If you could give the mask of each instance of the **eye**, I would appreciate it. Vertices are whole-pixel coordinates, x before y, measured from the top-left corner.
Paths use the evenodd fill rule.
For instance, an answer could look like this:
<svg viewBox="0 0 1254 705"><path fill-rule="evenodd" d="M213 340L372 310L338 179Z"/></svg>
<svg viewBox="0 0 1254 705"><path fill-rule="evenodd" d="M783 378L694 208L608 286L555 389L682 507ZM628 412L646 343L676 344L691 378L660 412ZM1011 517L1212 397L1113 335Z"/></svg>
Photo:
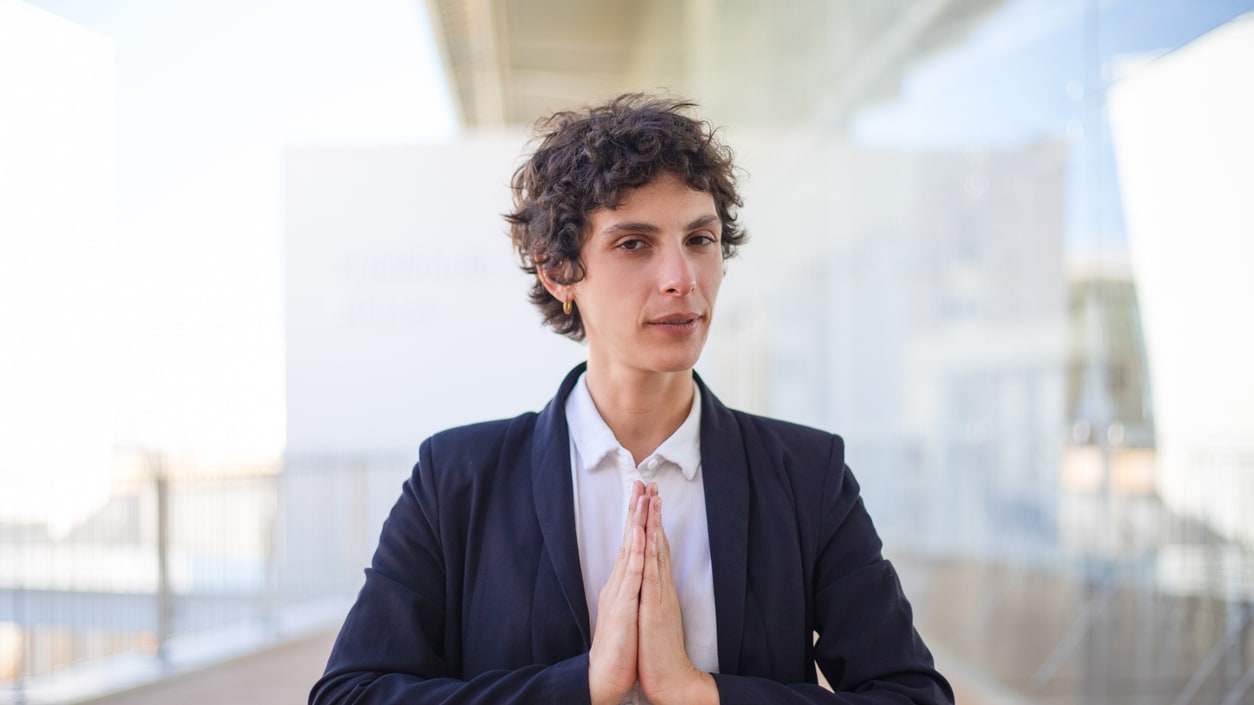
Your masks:
<svg viewBox="0 0 1254 705"><path fill-rule="evenodd" d="M706 232L693 234L689 239L689 243L696 246L703 246L701 247L717 244L718 240L712 235Z"/></svg>
<svg viewBox="0 0 1254 705"><path fill-rule="evenodd" d="M645 243L642 239L636 238L631 238L618 243L617 248L630 252L638 251L644 247Z"/></svg>

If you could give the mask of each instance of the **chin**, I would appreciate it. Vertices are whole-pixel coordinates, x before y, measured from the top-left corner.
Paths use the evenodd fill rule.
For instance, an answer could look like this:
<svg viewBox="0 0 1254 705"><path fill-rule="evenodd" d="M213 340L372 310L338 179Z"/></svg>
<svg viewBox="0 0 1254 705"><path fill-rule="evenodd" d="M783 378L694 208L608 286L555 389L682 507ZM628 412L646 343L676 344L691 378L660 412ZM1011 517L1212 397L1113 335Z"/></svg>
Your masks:
<svg viewBox="0 0 1254 705"><path fill-rule="evenodd" d="M604 343L589 346L589 361L597 360L599 364L642 372L664 374L691 371L702 354L703 345L691 340L683 344L675 344L676 341L641 341L621 342L617 345Z"/></svg>
<svg viewBox="0 0 1254 705"><path fill-rule="evenodd" d="M652 360L648 367L658 372L665 373L683 372L692 370L699 359L700 355L700 350L695 353L680 354L661 356Z"/></svg>

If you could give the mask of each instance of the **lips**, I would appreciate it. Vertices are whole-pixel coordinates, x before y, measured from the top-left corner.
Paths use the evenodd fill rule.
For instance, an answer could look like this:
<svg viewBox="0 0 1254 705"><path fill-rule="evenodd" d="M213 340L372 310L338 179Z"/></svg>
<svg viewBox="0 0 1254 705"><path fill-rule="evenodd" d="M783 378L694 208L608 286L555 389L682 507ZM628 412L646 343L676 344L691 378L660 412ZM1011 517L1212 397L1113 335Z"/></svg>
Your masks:
<svg viewBox="0 0 1254 705"><path fill-rule="evenodd" d="M693 312L679 312L681 313L670 314L648 321L654 325L682 325L691 324L701 317L700 314Z"/></svg>

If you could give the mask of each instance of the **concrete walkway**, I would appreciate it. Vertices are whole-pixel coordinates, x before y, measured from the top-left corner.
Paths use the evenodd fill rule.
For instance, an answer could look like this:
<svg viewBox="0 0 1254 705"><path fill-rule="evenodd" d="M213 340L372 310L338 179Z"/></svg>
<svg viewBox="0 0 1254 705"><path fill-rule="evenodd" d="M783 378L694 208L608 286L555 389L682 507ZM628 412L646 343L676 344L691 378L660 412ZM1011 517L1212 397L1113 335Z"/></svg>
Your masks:
<svg viewBox="0 0 1254 705"><path fill-rule="evenodd" d="M322 672L335 635L334 631L321 633L198 671L178 676L126 692L84 702L79 705L304 705L307 701L309 690Z"/></svg>

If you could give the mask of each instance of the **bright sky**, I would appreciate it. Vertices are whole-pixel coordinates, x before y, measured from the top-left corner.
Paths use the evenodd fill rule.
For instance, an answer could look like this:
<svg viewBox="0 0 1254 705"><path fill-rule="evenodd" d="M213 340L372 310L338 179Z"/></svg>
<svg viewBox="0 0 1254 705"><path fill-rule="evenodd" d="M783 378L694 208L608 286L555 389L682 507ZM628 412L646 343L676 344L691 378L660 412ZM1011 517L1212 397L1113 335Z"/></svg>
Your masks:
<svg viewBox="0 0 1254 705"><path fill-rule="evenodd" d="M457 128L422 4L411 0L222 0L206 3L147 0L0 0L0 184L11 203L0 202L0 324L3 337L0 456L0 513L24 503L33 513L54 497L48 478L76 486L105 474L108 449L115 445L252 458L274 456L283 445L283 153L288 146L410 143L448 139Z"/></svg>
<svg viewBox="0 0 1254 705"><path fill-rule="evenodd" d="M1069 148L1067 243L1079 246L1124 242L1125 229L1108 123L1105 117L1105 91L1119 79L1117 68L1131 57L1151 55L1184 45L1243 12L1254 10L1254 0L1097 0L1012 0L1002 5L965 40L912 69L906 76L899 99L860 112L851 127L851 139L862 146L913 150L1016 149L1040 140L1068 140ZM1096 24L1091 24L1093 7L1097 7Z"/></svg>

